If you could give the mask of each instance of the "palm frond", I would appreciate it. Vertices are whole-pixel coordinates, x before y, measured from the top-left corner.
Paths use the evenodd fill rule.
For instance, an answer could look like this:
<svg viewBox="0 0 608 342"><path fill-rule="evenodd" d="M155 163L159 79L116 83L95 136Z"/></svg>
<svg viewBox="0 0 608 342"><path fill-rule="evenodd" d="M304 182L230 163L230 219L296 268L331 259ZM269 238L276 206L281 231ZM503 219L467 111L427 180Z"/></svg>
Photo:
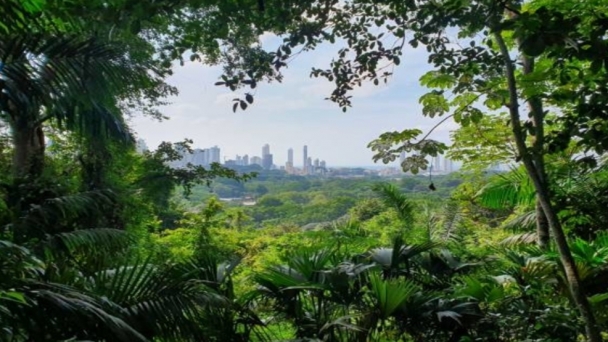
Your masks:
<svg viewBox="0 0 608 342"><path fill-rule="evenodd" d="M503 228L515 231L531 231L535 229L536 225L536 214L537 214L535 210L528 210L509 219L502 224Z"/></svg>
<svg viewBox="0 0 608 342"><path fill-rule="evenodd" d="M523 233L510 236L504 239L500 242L501 245L507 247L511 247L524 244L532 244L536 243L537 238L537 234L534 232L526 232L528 233Z"/></svg>
<svg viewBox="0 0 608 342"><path fill-rule="evenodd" d="M460 207L458 203L454 201L450 201L444 206L442 215L443 223L440 231L436 231L434 235L439 235L440 241L449 242L453 242L458 240L458 232L457 232L459 224L461 221L461 211Z"/></svg>
<svg viewBox="0 0 608 342"><path fill-rule="evenodd" d="M478 192L477 197L482 205L492 209L502 209L510 207L519 206L531 207L534 203L535 197L535 190L528 177L522 169L513 169L505 174L500 174L496 176L484 187Z"/></svg>
<svg viewBox="0 0 608 342"><path fill-rule="evenodd" d="M100 272L93 277L92 282L94 286L92 291L121 307L120 317L147 337L162 336L173 338L192 338L200 340L206 340L201 325L196 322L201 319L204 308L229 308L231 304L229 300L208 286L208 281L190 277L193 273L177 276L183 268L175 266L164 267L152 264L150 259L136 262L129 266L124 266L111 270Z"/></svg>
<svg viewBox="0 0 608 342"><path fill-rule="evenodd" d="M14 225L13 230L17 231L21 234L38 237L40 239L45 239L48 235L66 231L73 230L73 226L84 220L102 217L110 210L115 202L115 196L111 191L105 190L94 190L92 191L84 192L59 196L44 200L41 204L32 204L29 209L23 213L21 218Z"/></svg>
<svg viewBox="0 0 608 342"><path fill-rule="evenodd" d="M2 65L2 91L11 106L2 110L10 112L15 119L35 125L52 118L62 127L72 130L78 130L86 135L97 137L109 136L122 141L131 141L132 137L126 126L118 109L117 94L126 95L131 84L135 84L147 75L143 67L132 65L120 49L95 39L83 39L77 36L72 36L32 34L8 36L0 40L0 61Z"/></svg>
<svg viewBox="0 0 608 342"><path fill-rule="evenodd" d="M29 278L19 279L15 285L22 293L26 301L26 305L10 305L8 308L10 312L10 319L20 323L16 325L24 329L20 331L13 331L13 333L30 335L30 337L43 335L50 340L84 339L93 340L140 341L147 341L147 339L117 315L106 309L104 302L77 289L61 284L56 284Z"/></svg>
<svg viewBox="0 0 608 342"><path fill-rule="evenodd" d="M405 226L408 229L412 227L414 220L414 215L415 207L414 203L410 201L408 197L403 193L395 185L388 183L379 183L373 187L374 192L377 194L387 207L394 209L398 216Z"/></svg>
<svg viewBox="0 0 608 342"><path fill-rule="evenodd" d="M71 254L78 252L95 250L97 252L115 252L125 250L133 241L133 236L122 230L106 228L94 228L90 229L80 230L56 234L51 236L48 241L48 246L51 251L56 252L65 252Z"/></svg>

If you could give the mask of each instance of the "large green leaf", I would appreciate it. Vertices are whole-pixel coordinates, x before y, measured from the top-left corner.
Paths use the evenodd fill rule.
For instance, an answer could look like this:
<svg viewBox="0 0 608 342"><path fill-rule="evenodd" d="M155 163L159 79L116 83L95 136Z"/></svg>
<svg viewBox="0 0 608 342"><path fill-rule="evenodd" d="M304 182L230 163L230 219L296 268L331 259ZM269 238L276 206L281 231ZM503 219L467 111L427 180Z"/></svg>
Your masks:
<svg viewBox="0 0 608 342"><path fill-rule="evenodd" d="M383 279L379 274L375 273L370 275L369 280L371 293L373 304L373 308L382 319L387 319L399 308L407 301L407 299L419 290L417 286L412 282L408 280L398 279Z"/></svg>

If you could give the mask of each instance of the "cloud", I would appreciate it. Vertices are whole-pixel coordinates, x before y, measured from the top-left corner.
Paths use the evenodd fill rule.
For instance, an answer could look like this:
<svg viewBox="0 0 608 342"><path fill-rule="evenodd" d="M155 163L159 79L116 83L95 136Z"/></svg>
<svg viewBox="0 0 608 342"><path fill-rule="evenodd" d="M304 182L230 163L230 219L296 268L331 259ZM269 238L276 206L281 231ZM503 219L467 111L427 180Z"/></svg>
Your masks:
<svg viewBox="0 0 608 342"><path fill-rule="evenodd" d="M393 76L388 84L377 86L367 84L353 92L353 107L345 113L334 103L324 100L333 91L333 84L323 79L309 78L311 66L327 67L339 47L325 44L316 51L301 54L284 70L285 78L283 83L261 84L254 90L245 90L232 93L227 88L214 86L222 69L189 62L182 67L177 67L169 82L178 87L180 95L170 100L174 103L161 109L171 119L160 123L141 117L135 117L131 121L135 130L152 147L163 141L179 141L186 137L194 139L196 147L220 146L223 155L232 158L238 154L260 155L262 144L269 143L277 165L285 162L288 147L294 149L296 162L300 160L302 145L308 145L310 155L326 160L329 165L371 165L372 152L365 146L383 132L418 127L427 132L439 119L430 119L422 117L418 98L426 91L418 86L418 79L429 68L426 61L426 50L406 48L401 66L395 68ZM232 112L232 99L240 96L247 91L253 91L256 102L245 111ZM437 128L432 137L443 140L448 139L449 131L456 125L447 121L445 126ZM265 46L277 43L277 38L265 34L262 39Z"/></svg>

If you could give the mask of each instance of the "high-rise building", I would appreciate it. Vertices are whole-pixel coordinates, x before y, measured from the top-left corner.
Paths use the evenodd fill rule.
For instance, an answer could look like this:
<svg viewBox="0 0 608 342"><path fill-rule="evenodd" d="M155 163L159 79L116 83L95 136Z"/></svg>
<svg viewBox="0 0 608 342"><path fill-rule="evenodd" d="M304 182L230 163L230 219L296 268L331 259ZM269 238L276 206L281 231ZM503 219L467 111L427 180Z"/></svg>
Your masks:
<svg viewBox="0 0 608 342"><path fill-rule="evenodd" d="M307 147L305 144L303 147L303 160L302 169L305 174L307 173L308 167L308 162L309 158L308 157L308 152Z"/></svg>
<svg viewBox="0 0 608 342"><path fill-rule="evenodd" d="M273 155L271 154L265 154L262 159L262 167L267 170L269 170L272 168L273 164Z"/></svg>
<svg viewBox="0 0 608 342"><path fill-rule="evenodd" d="M245 166L249 165L249 157L246 153L242 158L243 165Z"/></svg>
<svg viewBox="0 0 608 342"><path fill-rule="evenodd" d="M319 159L315 159L314 162L314 168L317 169L320 167L320 163Z"/></svg>
<svg viewBox="0 0 608 342"><path fill-rule="evenodd" d="M452 160L448 159L449 158L444 158L443 163L443 170L445 173L449 173L453 172L453 164Z"/></svg>
<svg viewBox="0 0 608 342"><path fill-rule="evenodd" d="M431 170L436 172L442 170L441 165L441 157L439 154L433 158L433 170Z"/></svg>
<svg viewBox="0 0 608 342"><path fill-rule="evenodd" d="M270 148L269 144L265 144L262 148L262 157L263 159L265 155L269 155L270 153Z"/></svg>
<svg viewBox="0 0 608 342"><path fill-rule="evenodd" d="M288 150L288 158L287 162L292 164L290 165L293 165L293 150L294 149L290 148Z"/></svg>
<svg viewBox="0 0 608 342"><path fill-rule="evenodd" d="M214 146L208 149L208 159L206 165L208 165L212 163L220 163L220 149L218 146Z"/></svg>
<svg viewBox="0 0 608 342"><path fill-rule="evenodd" d="M308 157L306 163L306 174L313 174L314 172L312 161L312 158L310 157Z"/></svg>
<svg viewBox="0 0 608 342"><path fill-rule="evenodd" d="M320 162L320 167L324 169L326 169L326 163L324 160Z"/></svg>
<svg viewBox="0 0 608 342"><path fill-rule="evenodd" d="M287 173L292 174L294 173L293 163L287 162L286 163L286 164L284 168L285 169Z"/></svg>
<svg viewBox="0 0 608 342"><path fill-rule="evenodd" d="M189 157L187 162L191 163L196 166L206 166L207 164L207 158L206 160L207 155L206 150L198 149L194 149L191 154L187 155Z"/></svg>
<svg viewBox="0 0 608 342"><path fill-rule="evenodd" d="M250 158L250 164L253 165L257 165L262 166L262 158L261 158L257 156L254 156Z"/></svg>

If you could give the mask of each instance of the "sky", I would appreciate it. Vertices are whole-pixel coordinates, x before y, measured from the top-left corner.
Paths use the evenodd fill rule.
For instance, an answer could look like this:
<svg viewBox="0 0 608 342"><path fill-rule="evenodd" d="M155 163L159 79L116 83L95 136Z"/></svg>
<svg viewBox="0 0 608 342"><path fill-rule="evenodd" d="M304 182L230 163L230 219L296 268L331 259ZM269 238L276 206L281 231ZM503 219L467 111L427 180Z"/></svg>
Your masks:
<svg viewBox="0 0 608 342"><path fill-rule="evenodd" d="M325 99L331 94L332 84L321 78L309 78L311 67L325 68L336 55L337 46L325 45L315 51L306 52L295 58L283 72L284 78L282 83L261 83L254 89L255 103L246 110L232 113L232 99L241 95L248 90L238 90L235 94L227 88L214 86L221 74L221 68L206 66L194 61L175 67L174 74L167 82L179 88L179 95L168 100L172 103L160 109L170 119L159 122L148 117L136 116L130 120L138 138L142 138L151 149L163 141L177 142L187 138L194 140L194 148L206 148L217 145L221 150L222 159L233 159L238 155L260 156L263 144L269 144L276 165L284 165L287 160L287 149L294 148L294 166L301 166L303 145L308 145L308 156L326 161L328 166L365 166L374 165L372 160L373 152L367 148L367 144L384 132L414 128L418 128L425 132L442 118L429 119L422 116L418 99L426 90L418 85L419 77L428 70L426 50L406 48L400 66L394 68L394 74L388 83L375 86L371 83L353 91L353 106L344 113L338 105ZM452 122L447 122L434 131L430 138L448 142L450 130L456 128ZM276 44L276 38L263 39L263 48L272 49Z"/></svg>

